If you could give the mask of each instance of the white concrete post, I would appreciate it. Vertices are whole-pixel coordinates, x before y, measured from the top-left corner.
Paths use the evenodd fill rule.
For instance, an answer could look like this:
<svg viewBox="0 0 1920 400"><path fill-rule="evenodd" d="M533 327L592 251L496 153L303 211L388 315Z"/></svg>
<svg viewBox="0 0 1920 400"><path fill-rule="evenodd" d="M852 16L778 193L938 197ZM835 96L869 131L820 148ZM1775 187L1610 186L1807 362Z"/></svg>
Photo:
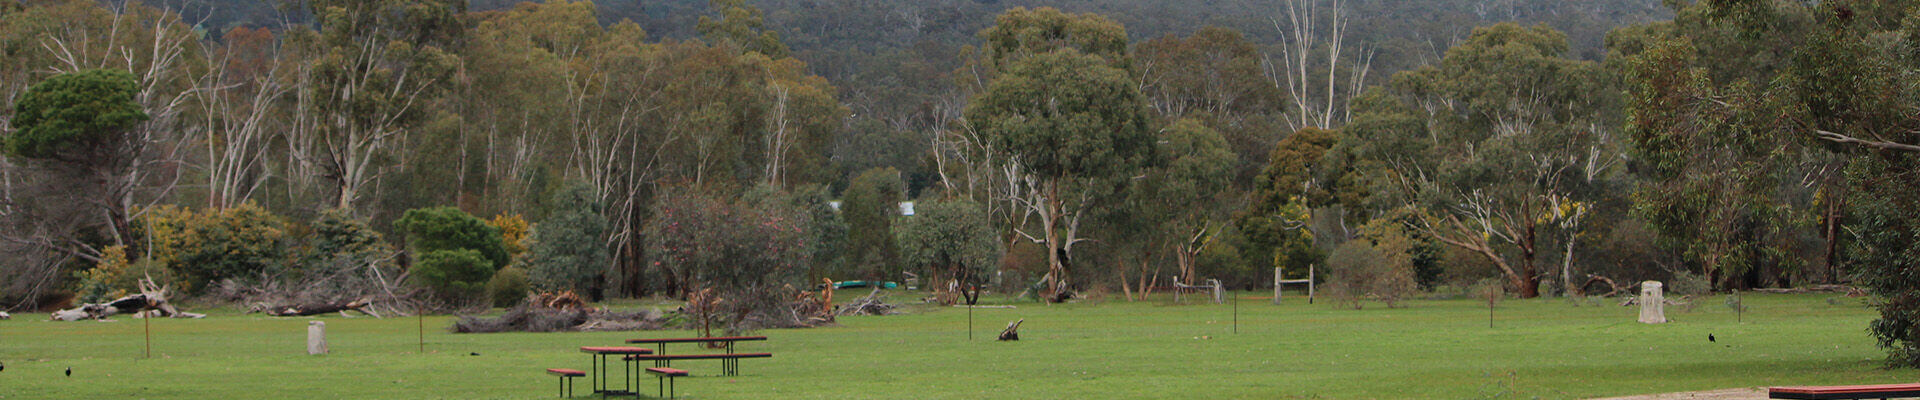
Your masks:
<svg viewBox="0 0 1920 400"><path fill-rule="evenodd" d="M1644 281L1642 285L1641 295L1638 299L1640 310L1639 322L1649 324L1659 324L1667 322L1664 312L1663 283L1656 281Z"/></svg>
<svg viewBox="0 0 1920 400"><path fill-rule="evenodd" d="M311 355L319 355L328 353L328 348L325 339L325 326L324 322L318 321L310 321L308 329L307 351Z"/></svg>

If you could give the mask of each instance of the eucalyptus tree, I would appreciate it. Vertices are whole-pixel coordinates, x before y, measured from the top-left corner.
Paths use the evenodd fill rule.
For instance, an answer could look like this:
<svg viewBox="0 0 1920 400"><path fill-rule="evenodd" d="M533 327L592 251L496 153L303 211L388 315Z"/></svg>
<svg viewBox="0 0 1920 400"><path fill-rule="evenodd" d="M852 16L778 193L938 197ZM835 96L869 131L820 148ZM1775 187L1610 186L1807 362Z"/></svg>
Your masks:
<svg viewBox="0 0 1920 400"><path fill-rule="evenodd" d="M926 278L923 284L936 290L957 292L967 304L976 304L981 289L997 266L1003 250L995 229L979 204L962 199L940 199L917 203L914 216L902 219L894 230L902 262Z"/></svg>
<svg viewBox="0 0 1920 400"><path fill-rule="evenodd" d="M866 171L855 177L844 194L841 208L848 231L846 259L849 268L846 272L865 279L893 279L901 270L899 250L894 239L894 223L902 214L899 203L905 200L905 189L899 172L891 168L878 168Z"/></svg>
<svg viewBox="0 0 1920 400"><path fill-rule="evenodd" d="M1544 27L1525 27L1509 23L1475 29L1466 42L1449 50L1439 64L1395 75L1391 88L1399 103L1378 104L1389 115L1371 118L1406 121L1406 114L1425 121L1420 125L1356 123L1348 129L1354 138L1387 136L1426 141L1413 152L1378 152L1365 159L1387 173L1382 177L1411 204L1423 208L1428 217L1409 224L1422 234L1477 255L1494 265L1521 297L1535 297L1543 274L1539 263L1543 225L1549 221L1559 201L1598 176L1585 170L1616 166L1618 155L1596 150L1612 139L1602 107L1607 90L1595 63L1564 58L1568 48L1565 35Z"/></svg>
<svg viewBox="0 0 1920 400"><path fill-rule="evenodd" d="M1074 244L1086 240L1079 231L1081 219L1096 206L1119 199L1135 174L1152 160L1154 137L1147 127L1147 113L1142 98L1128 72L1114 65L1111 59L1066 48L1028 56L1010 63L1007 70L994 79L987 92L974 100L966 110L969 123L976 125L1007 166L1009 199L1025 214L1037 218L1037 232L1029 232L1026 226L1015 226L1016 234L1046 247L1049 269L1042 279L1047 297L1054 298L1070 289L1071 252Z"/></svg>
<svg viewBox="0 0 1920 400"><path fill-rule="evenodd" d="M1650 184L1634 199L1653 227L1679 241L1687 259L1726 276L1798 259L1783 242L1812 219L1786 188L1805 185L1820 188L1814 199L1827 203L1845 201L1847 258L1856 282L1874 293L1882 316L1869 327L1896 365L1920 365L1920 302L1913 270L1919 264L1920 194L1920 126L1914 117L1920 98L1909 89L1920 82L1912 73L1920 64L1911 50L1920 46L1920 18L1909 1L1789 2L1701 2L1680 7L1675 23L1654 26L1631 58L1632 137L1636 152L1646 161ZM1844 171L1844 184L1827 186L1803 172L1809 164ZM1830 212L1827 230L1840 232ZM1836 168L1826 157L1839 157L1845 166Z"/></svg>
<svg viewBox="0 0 1920 400"><path fill-rule="evenodd" d="M315 166L321 178L332 186L331 207L352 209L385 167L380 161L395 153L389 152L437 112L430 104L446 91L459 58L449 47L464 32L455 15L464 10L464 3L450 0L318 0L304 3L319 21L320 31L295 31L297 43L310 58L297 84L303 88L295 110L302 118L290 132L289 149L301 162Z"/></svg>
<svg viewBox="0 0 1920 400"><path fill-rule="evenodd" d="M1340 139L1340 132L1315 128L1307 128L1295 132L1275 145L1255 181L1247 205L1236 213L1233 222L1250 243L1247 251L1262 260L1274 260L1274 267L1288 266L1300 271L1317 261L1311 250L1316 236L1310 228L1314 208L1337 207L1333 193L1339 177L1344 173L1336 159L1341 153L1333 149ZM1348 236L1345 231L1337 234L1342 241ZM1346 221L1344 215L1335 215L1342 222Z"/></svg>
<svg viewBox="0 0 1920 400"><path fill-rule="evenodd" d="M1233 188L1244 188L1249 186L1284 127L1284 112L1289 109L1284 92L1269 83L1262 69L1263 57L1259 46L1240 32L1226 28L1206 26L1185 37L1165 36L1136 44L1133 50L1139 82L1151 108L1166 122L1191 118L1220 133L1238 157L1227 164L1233 167Z"/></svg>
<svg viewBox="0 0 1920 400"><path fill-rule="evenodd" d="M1139 206L1131 211L1143 214L1159 214L1155 228L1144 228L1158 236L1175 257L1182 282L1197 282L1196 267L1198 257L1226 227L1224 211L1232 196L1229 190L1234 156L1221 134L1193 120L1181 120L1160 131L1155 153L1160 160L1143 170L1132 194Z"/></svg>

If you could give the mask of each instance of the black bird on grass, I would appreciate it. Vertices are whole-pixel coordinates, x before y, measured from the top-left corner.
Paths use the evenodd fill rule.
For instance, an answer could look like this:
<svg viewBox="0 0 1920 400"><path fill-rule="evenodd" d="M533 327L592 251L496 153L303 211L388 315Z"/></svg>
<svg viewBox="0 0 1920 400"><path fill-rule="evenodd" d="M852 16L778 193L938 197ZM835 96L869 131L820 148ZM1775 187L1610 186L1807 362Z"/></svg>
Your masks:
<svg viewBox="0 0 1920 400"><path fill-rule="evenodd" d="M1708 337L1709 342L1716 342L1716 339L1713 334L1709 334Z"/></svg>
<svg viewBox="0 0 1920 400"><path fill-rule="evenodd" d="M480 353L475 352L471 352L470 355L471 356L480 356Z"/></svg>
<svg viewBox="0 0 1920 400"><path fill-rule="evenodd" d="M4 371L5 365L4 367L4 363L0 363L0 371Z"/></svg>
<svg viewBox="0 0 1920 400"><path fill-rule="evenodd" d="M69 367L65 369L65 374L67 377L71 377L72 373L72 371L71 367Z"/></svg>

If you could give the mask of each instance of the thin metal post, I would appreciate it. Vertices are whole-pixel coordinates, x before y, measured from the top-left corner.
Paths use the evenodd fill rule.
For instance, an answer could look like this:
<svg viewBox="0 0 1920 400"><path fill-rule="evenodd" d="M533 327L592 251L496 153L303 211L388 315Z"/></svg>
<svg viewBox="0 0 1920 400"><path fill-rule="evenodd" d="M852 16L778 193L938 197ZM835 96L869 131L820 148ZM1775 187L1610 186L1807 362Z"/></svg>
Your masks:
<svg viewBox="0 0 1920 400"><path fill-rule="evenodd" d="M1488 302L1489 310L1489 328L1494 328L1494 311L1495 297L1498 293L1496 289L1489 288L1488 292L1489 296Z"/></svg>
<svg viewBox="0 0 1920 400"><path fill-rule="evenodd" d="M149 312L142 310L142 315L145 339L145 358L151 358L151 326L150 322L152 318Z"/></svg>
<svg viewBox="0 0 1920 400"><path fill-rule="evenodd" d="M968 340L972 342L974 335L974 320L973 316L974 306L972 305L967 306L968 312Z"/></svg>

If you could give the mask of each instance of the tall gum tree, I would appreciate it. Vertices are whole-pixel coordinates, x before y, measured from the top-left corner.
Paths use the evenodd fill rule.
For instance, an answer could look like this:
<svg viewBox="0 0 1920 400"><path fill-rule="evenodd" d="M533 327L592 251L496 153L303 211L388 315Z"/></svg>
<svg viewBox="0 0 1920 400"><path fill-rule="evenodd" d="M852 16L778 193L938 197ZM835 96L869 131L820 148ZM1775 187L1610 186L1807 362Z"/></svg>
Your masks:
<svg viewBox="0 0 1920 400"><path fill-rule="evenodd" d="M1829 248L1844 238L1845 257L1826 261L1851 266L1850 279L1873 294L1881 315L1869 330L1889 352L1890 365L1920 366L1920 277L1913 273L1920 264L1920 159L1920 98L1910 89L1920 82L1912 72L1920 68L1920 18L1910 1L1866 1L1820 2L1720 1L1678 5L1675 23L1652 25L1640 43L1617 41L1631 51L1631 132L1636 153L1646 160L1648 184L1634 199L1655 230L1676 238L1688 262L1720 273L1722 285L1746 283L1725 279L1764 266L1790 266L1800 258L1781 245L1799 227L1814 219L1790 189L1803 185L1821 187L1817 199L1829 205L1823 216ZM1828 186L1796 171L1806 165L1827 163L1839 157L1845 184Z"/></svg>
<svg viewBox="0 0 1920 400"><path fill-rule="evenodd" d="M290 142L304 163L315 165L322 179L332 185L332 208L352 209L386 165L379 163L400 140L426 122L434 112L429 103L447 90L450 77L458 62L458 56L445 49L462 34L455 15L464 10L463 3L441 0L319 0L305 3L320 22L320 31L302 33L300 42L312 54L301 80L303 100L295 111L305 117L295 128Z"/></svg>
<svg viewBox="0 0 1920 400"><path fill-rule="evenodd" d="M1606 92L1594 63L1563 58L1568 49L1565 35L1545 27L1526 27L1510 23L1479 28L1461 45L1449 50L1439 64L1395 75L1391 90L1401 101L1386 105L1388 113L1411 114L1424 120L1424 126L1370 123L1352 128L1352 137L1398 136L1402 141L1428 139L1421 152L1374 152L1371 162L1389 171L1387 178L1407 203L1423 208L1428 217L1409 224L1411 228L1442 242L1480 256L1496 267L1521 298L1537 297L1543 274L1539 262L1543 232L1556 218L1557 208L1577 186L1593 183L1585 170L1590 165L1612 166L1619 155L1600 150L1611 138L1600 105Z"/></svg>
<svg viewBox="0 0 1920 400"><path fill-rule="evenodd" d="M1087 239L1080 235L1080 222L1090 209L1123 196L1122 189L1152 158L1154 137L1147 127L1146 110L1139 92L1126 70L1112 66L1106 59L1070 49L1061 49L1026 57L1012 63L968 109L967 116L1009 165L1009 199L1037 220L1037 232L1016 225L1017 234L1046 247L1049 268L1042 280L1049 300L1070 289L1071 251L1074 244Z"/></svg>

